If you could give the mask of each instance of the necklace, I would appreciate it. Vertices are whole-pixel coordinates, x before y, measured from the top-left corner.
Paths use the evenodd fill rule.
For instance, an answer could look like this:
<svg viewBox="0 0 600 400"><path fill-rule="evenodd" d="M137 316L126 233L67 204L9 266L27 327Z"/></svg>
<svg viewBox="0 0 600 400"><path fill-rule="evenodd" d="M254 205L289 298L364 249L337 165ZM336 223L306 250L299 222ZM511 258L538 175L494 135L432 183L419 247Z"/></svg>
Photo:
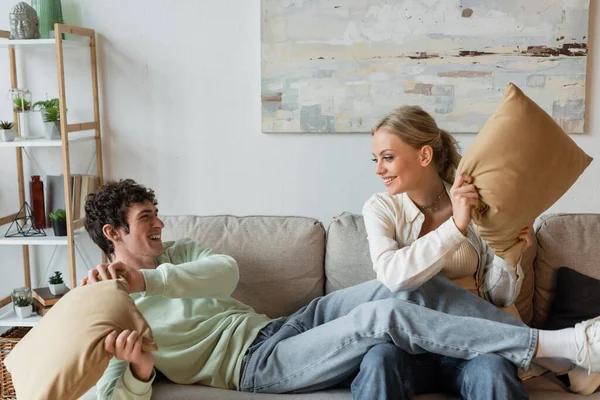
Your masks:
<svg viewBox="0 0 600 400"><path fill-rule="evenodd" d="M443 185L442 190L434 202L427 206L421 206L417 205L418 208L423 212L430 211L434 211L438 210L438 202L441 198L442 196L445 192L445 188Z"/></svg>

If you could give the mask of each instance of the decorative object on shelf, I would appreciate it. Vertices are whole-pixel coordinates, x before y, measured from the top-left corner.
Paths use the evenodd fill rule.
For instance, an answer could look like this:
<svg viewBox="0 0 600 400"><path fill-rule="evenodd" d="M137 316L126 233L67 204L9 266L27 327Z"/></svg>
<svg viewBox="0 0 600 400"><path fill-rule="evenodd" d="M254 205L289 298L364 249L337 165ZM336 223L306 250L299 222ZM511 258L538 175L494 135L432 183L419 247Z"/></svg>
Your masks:
<svg viewBox="0 0 600 400"><path fill-rule="evenodd" d="M28 127L30 126L29 113L32 109L32 94L30 90L23 88L10 88L7 94L11 101L14 113L17 113L17 127L20 138L32 138L36 136L30 133Z"/></svg>
<svg viewBox="0 0 600 400"><path fill-rule="evenodd" d="M28 4L24 2L18 2L11 10L9 15L11 34L9 39L36 39L40 38L39 25L39 19L36 10Z"/></svg>
<svg viewBox="0 0 600 400"><path fill-rule="evenodd" d="M0 141L3 142L9 142L14 140L16 136L16 132L13 128L14 124L12 122L8 121L0 121Z"/></svg>
<svg viewBox="0 0 600 400"><path fill-rule="evenodd" d="M19 342L32 328L30 327L12 327L0 335L0 399L16 399L16 395L11 375L7 370L3 362L13 349Z"/></svg>
<svg viewBox="0 0 600 400"><path fill-rule="evenodd" d="M26 318L30 316L32 312L32 305L33 301L31 289L27 287L23 287L19 288L15 288L11 295L15 312L19 318Z"/></svg>
<svg viewBox="0 0 600 400"><path fill-rule="evenodd" d="M51 220L54 233L55 236L67 236L66 215L66 211L63 209L58 209L54 212L49 214Z"/></svg>
<svg viewBox="0 0 600 400"><path fill-rule="evenodd" d="M54 295L61 295L65 294L68 290L62 278L62 273L59 271L55 271L54 275L49 278L49 288L50 292Z"/></svg>
<svg viewBox="0 0 600 400"><path fill-rule="evenodd" d="M53 98L51 99L37 102L33 104L33 109L41 110L41 115L44 123L45 135L46 139L60 139L60 119L59 98Z"/></svg>
<svg viewBox="0 0 600 400"><path fill-rule="evenodd" d="M32 213L31 207L25 201L23 205L12 222L4 236L7 237L13 237L20 236L29 237L46 236L45 231L42 229L35 228L33 222L35 218ZM13 227L14 225L18 231L15 233L10 233Z"/></svg>
<svg viewBox="0 0 600 400"><path fill-rule="evenodd" d="M46 228L46 215L45 210L44 191L44 187L39 175L33 175L30 184L30 190L32 209L34 218L33 223L36 229Z"/></svg>
<svg viewBox="0 0 600 400"><path fill-rule="evenodd" d="M57 23L64 23L62 12L61 1L59 0L32 0L32 7L36 10L39 20L39 26L40 38L53 38L54 24Z"/></svg>

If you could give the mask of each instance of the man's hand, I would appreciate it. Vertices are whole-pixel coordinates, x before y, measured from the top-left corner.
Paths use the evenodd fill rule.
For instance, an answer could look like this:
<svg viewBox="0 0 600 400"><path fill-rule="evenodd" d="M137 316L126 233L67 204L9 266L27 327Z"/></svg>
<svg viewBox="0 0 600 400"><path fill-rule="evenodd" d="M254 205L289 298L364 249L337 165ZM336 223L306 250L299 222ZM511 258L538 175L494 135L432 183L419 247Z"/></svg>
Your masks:
<svg viewBox="0 0 600 400"><path fill-rule="evenodd" d="M519 240L526 242L523 248L523 252L524 252L530 247L533 245L533 239L534 241L533 232L533 221L530 225L524 228L520 231L518 236Z"/></svg>
<svg viewBox="0 0 600 400"><path fill-rule="evenodd" d="M106 351L114 355L119 360L128 361L130 364L130 368L135 378L141 381L147 382L151 379L154 363L154 358L153 353L142 351L142 338L137 331L124 330L118 336L116 331L112 331L105 339L104 346Z"/></svg>
<svg viewBox="0 0 600 400"><path fill-rule="evenodd" d="M116 279L123 277L128 282L129 288L129 293L142 292L146 290L145 280L141 271L135 268L129 266L121 262L118 261L110 264L100 264L94 269L88 271L88 276L80 281L80 285L83 286L105 280Z"/></svg>

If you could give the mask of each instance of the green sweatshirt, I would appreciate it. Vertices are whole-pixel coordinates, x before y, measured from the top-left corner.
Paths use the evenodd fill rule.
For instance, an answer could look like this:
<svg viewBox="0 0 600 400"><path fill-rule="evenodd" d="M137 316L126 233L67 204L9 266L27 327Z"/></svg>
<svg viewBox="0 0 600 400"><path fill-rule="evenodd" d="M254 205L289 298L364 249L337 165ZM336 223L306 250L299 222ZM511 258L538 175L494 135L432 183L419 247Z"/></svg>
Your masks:
<svg viewBox="0 0 600 400"><path fill-rule="evenodd" d="M255 339L259 331L271 321L268 317L257 313L250 307L230 297L240 279L236 260L228 256L215 254L209 249L203 248L189 238L177 241L164 243L165 252L157 258L157 269L142 269L146 284L146 293L135 293L131 296L151 327L159 350L154 353L156 368L172 381L181 384L200 384L221 388L238 389L242 359L247 349ZM113 358L97 386L98 399L143 400L151 398L153 376L149 382L138 381L132 374L128 363Z"/></svg>

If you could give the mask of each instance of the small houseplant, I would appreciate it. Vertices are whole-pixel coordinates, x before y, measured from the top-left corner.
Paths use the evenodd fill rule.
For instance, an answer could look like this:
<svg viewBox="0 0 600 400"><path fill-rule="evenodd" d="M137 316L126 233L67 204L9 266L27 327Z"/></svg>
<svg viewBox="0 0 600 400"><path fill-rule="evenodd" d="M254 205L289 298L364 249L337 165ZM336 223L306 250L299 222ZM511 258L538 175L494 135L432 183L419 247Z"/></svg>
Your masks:
<svg viewBox="0 0 600 400"><path fill-rule="evenodd" d="M62 278L62 273L59 271L55 271L54 275L49 278L49 288L50 292L54 295L60 295L65 294L67 290L66 287Z"/></svg>
<svg viewBox="0 0 600 400"><path fill-rule="evenodd" d="M5 142L9 142L14 140L16 136L16 132L13 128L14 124L12 122L8 121L0 121L0 141Z"/></svg>
<svg viewBox="0 0 600 400"><path fill-rule="evenodd" d="M12 298L15 314L20 318L25 318L29 317L32 313L32 306L33 300L32 296L31 289L27 287L14 288L11 296Z"/></svg>
<svg viewBox="0 0 600 400"><path fill-rule="evenodd" d="M15 312L20 319L29 317L32 313L32 300L26 297L19 297L15 300L14 304Z"/></svg>
<svg viewBox="0 0 600 400"><path fill-rule="evenodd" d="M66 217L66 213L64 209L58 209L53 212L49 214L50 218L52 221L52 225L54 232L55 236L67 236Z"/></svg>
<svg viewBox="0 0 600 400"><path fill-rule="evenodd" d="M13 100L13 110L16 112L30 111L31 109L31 102L28 100L21 98L17 98Z"/></svg>
<svg viewBox="0 0 600 400"><path fill-rule="evenodd" d="M45 135L47 139L56 139L60 138L60 119L59 98L53 98L51 99L35 102L32 108L41 110L41 113L45 129Z"/></svg>

